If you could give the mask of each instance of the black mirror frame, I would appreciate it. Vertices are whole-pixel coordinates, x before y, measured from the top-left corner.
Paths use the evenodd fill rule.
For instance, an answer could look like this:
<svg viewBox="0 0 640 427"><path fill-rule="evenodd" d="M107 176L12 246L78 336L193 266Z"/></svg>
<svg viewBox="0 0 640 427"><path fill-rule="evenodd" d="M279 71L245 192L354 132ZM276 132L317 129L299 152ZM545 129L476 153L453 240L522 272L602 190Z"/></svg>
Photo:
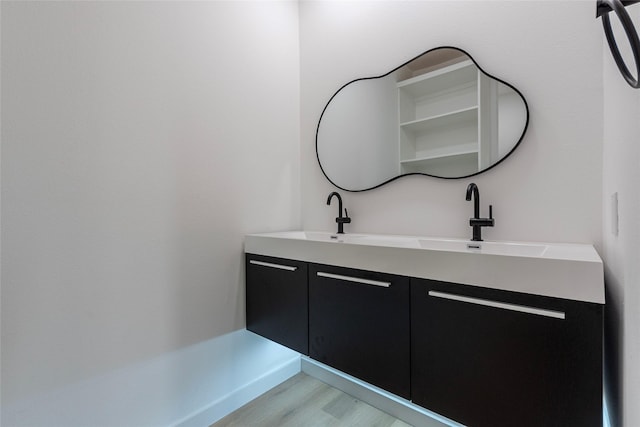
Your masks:
<svg viewBox="0 0 640 427"><path fill-rule="evenodd" d="M407 61L401 65L382 75L355 79L341 86L330 98L324 108L320 116L316 130L316 157L321 170L326 179L334 186L344 191L353 192L361 192L375 189L387 184L400 178L413 175L419 175L442 179L452 180L457 179L464 179L481 174L490 170L501 163L512 154L521 143L528 128L530 115L528 103L522 93L512 85L484 71L470 54L461 48L450 46L440 46L428 50ZM341 187L330 179L322 166L319 155L318 148L318 135L321 121L329 105L339 92L347 86L355 82L360 81L376 79L385 77L408 64L419 57L437 49L452 49L457 50L469 57L478 69L487 76L507 86L516 92L523 100L526 112L526 119L524 127L520 136L517 142L508 153L499 160L490 166L475 173L463 176L449 177L445 177L417 172L405 173L389 179L373 187L359 190L353 190Z"/></svg>

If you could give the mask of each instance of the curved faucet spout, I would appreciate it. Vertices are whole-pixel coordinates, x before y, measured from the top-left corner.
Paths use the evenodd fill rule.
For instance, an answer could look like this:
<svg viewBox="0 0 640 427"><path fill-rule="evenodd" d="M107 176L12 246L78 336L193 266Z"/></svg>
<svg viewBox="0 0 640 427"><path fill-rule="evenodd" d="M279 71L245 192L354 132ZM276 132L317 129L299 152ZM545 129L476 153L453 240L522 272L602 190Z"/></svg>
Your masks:
<svg viewBox="0 0 640 427"><path fill-rule="evenodd" d="M470 183L467 188L466 193L466 200L471 202L472 194L474 199L474 218L480 218L480 211L479 213L480 206L480 199L478 187L475 183Z"/></svg>
<svg viewBox="0 0 640 427"><path fill-rule="evenodd" d="M330 205L333 197L337 197L338 201L339 217L342 217L342 210L343 204L342 199L339 193L335 192L331 192L333 193L330 193L327 199L327 205Z"/></svg>

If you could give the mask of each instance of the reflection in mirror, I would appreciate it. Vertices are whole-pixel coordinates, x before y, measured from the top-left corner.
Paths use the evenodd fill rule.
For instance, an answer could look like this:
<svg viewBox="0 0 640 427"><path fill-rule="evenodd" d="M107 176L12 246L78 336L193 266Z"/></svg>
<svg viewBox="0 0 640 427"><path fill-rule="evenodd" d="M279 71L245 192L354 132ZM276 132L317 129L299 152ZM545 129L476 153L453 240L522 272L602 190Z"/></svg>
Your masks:
<svg viewBox="0 0 640 427"><path fill-rule="evenodd" d="M317 128L316 145L318 159L325 176L337 187L350 191L361 191L374 188L406 174L423 174L443 178L459 178L472 176L493 167L513 151L524 135L528 122L528 108L522 95L510 85L484 73L463 50L447 47L433 49L385 75L378 77L357 79L343 86L329 101L322 114Z"/></svg>

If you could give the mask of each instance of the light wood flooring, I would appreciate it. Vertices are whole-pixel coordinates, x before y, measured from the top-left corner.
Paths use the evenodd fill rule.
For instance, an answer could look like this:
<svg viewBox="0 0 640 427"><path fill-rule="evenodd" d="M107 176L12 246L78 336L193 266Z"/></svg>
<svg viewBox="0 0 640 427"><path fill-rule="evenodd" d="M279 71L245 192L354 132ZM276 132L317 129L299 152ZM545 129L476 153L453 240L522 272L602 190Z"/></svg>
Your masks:
<svg viewBox="0 0 640 427"><path fill-rule="evenodd" d="M327 426L350 427L411 427L411 426L363 402L304 373L300 373L250 402L236 411L215 423L210 427L323 427Z"/></svg>

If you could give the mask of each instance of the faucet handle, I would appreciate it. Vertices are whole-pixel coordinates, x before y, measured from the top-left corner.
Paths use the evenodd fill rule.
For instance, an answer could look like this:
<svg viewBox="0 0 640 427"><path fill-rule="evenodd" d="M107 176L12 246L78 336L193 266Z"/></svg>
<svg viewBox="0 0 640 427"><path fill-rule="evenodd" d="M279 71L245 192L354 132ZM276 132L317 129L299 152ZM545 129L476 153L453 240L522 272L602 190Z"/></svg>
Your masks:
<svg viewBox="0 0 640 427"><path fill-rule="evenodd" d="M493 219L492 209L492 205L489 205L489 218L492 219Z"/></svg>
<svg viewBox="0 0 640 427"><path fill-rule="evenodd" d="M346 209L345 210L345 215L344 217L340 216L336 218L336 222L340 224L351 223L351 218L348 217L348 213Z"/></svg>
<svg viewBox="0 0 640 427"><path fill-rule="evenodd" d="M348 213L346 207L345 210L345 217L341 218L337 218L336 221L339 222L337 221L344 223L351 223L351 218L349 218Z"/></svg>

